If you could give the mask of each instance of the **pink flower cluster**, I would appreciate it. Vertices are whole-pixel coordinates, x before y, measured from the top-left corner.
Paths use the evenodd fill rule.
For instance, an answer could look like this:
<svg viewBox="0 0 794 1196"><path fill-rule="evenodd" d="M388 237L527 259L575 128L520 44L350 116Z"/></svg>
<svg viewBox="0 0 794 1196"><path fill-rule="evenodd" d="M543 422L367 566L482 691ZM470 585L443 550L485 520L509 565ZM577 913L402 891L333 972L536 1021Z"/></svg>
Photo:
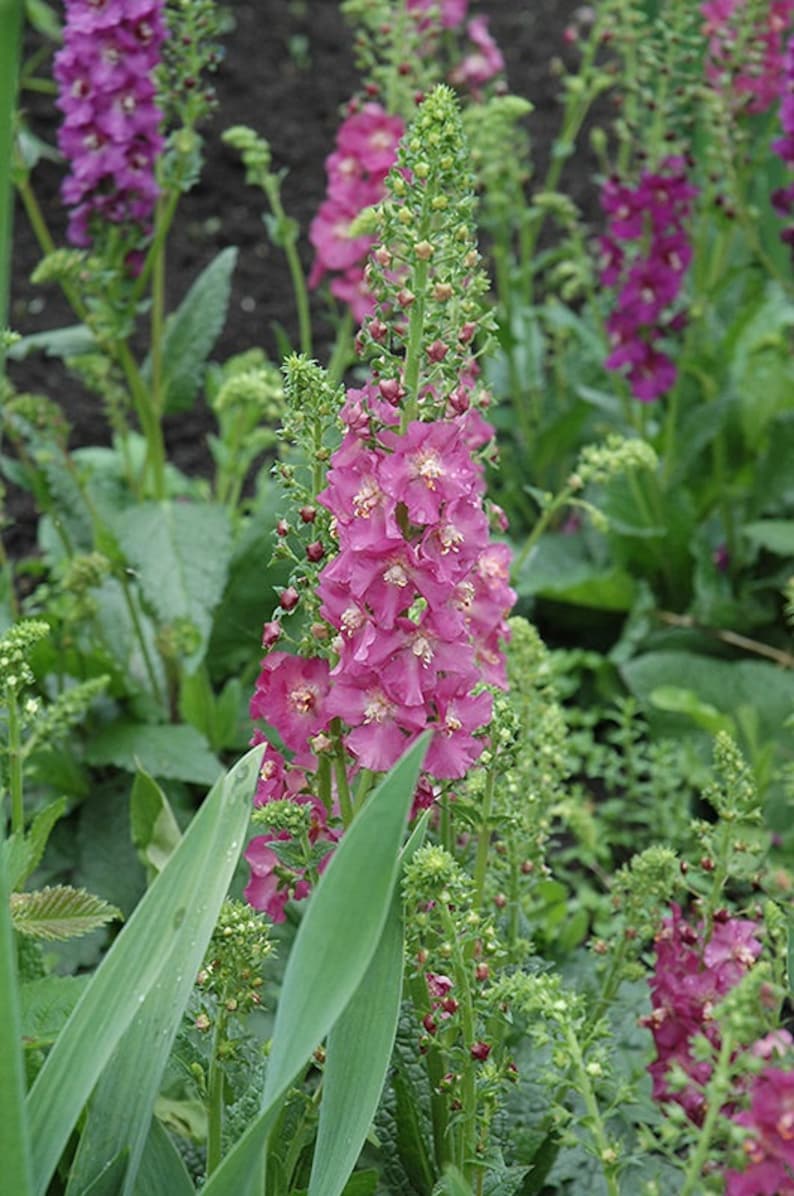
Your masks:
<svg viewBox="0 0 794 1196"><path fill-rule="evenodd" d="M735 1116L734 1120L751 1131L743 1144L750 1164L741 1171L732 1170L726 1173L726 1196L794 1196L794 1072L768 1065L751 1083L749 1108ZM784 1030L775 1037L784 1039L771 1044L771 1050L765 1053L778 1052L791 1045L791 1036Z"/></svg>
<svg viewBox="0 0 794 1196"><path fill-rule="evenodd" d="M382 393L392 394L392 382L349 392L343 415L348 431L332 459L325 491L318 498L334 515L339 553L323 568L319 588L323 615L336 631L337 662L332 670L328 711L348 724L347 747L362 768L387 771L426 726L436 729L426 760L427 771L437 778L461 778L479 756L484 744L473 733L491 719L491 696L486 692L473 692L482 680L503 687L506 682L501 643L507 633L505 618L516 597L508 584L510 553L506 545L491 542L482 503L485 486L482 467L472 454L491 439L492 430L473 409L443 420L409 423L404 434L393 429L399 414Z"/></svg>
<svg viewBox="0 0 794 1196"><path fill-rule="evenodd" d="M294 756L289 762L271 746L266 749L256 803L287 799L312 804L312 843L325 838L331 847L338 833L328 828L328 810L311 795L310 780L317 771L316 752L331 748L331 723L341 727L351 777L362 769L386 772L426 727L435 731L424 763L428 774L439 779L462 778L486 746L477 732L491 719L492 698L481 684L507 685L502 645L508 634L506 618L516 597L509 585L510 548L491 541L482 502L485 488L483 468L474 454L491 440L492 429L467 402L467 381L454 391L446 419L409 422L404 432L398 431L400 384L387 379L348 393L341 417L347 433L330 459L326 488L317 498L332 513L338 550L320 572L318 587L322 615L333 630L334 662L271 651L265 656L250 709L252 717L267 721ZM279 873L271 834L254 839L245 854L253 873L245 897L280 921L287 896L307 892L303 875ZM416 802L426 806L430 787L426 777ZM273 644L272 625L266 625L265 643Z"/></svg>
<svg viewBox="0 0 794 1196"><path fill-rule="evenodd" d="M364 281L364 264L374 238L368 235L352 236L351 226L360 212L384 198L385 178L395 160L397 145L404 131L402 118L388 114L377 102L369 102L357 109L352 110L338 130L335 151L326 159L327 195L310 225L309 238L315 250L315 258L309 280L309 286L315 287L328 272L334 274L329 288L335 296L349 305L356 320L360 321L373 310L374 303Z"/></svg>
<svg viewBox="0 0 794 1196"><path fill-rule="evenodd" d="M687 180L683 158L667 158L656 172L644 171L636 187L611 176L602 187L601 204L609 219L607 233L599 239L602 258L600 281L606 287L618 287L617 306L606 322L612 348L604 364L608 370L625 371L634 396L642 401L653 401L668 391L678 376L674 362L656 346L667 333L679 330L685 319L684 313L671 311L679 295L692 252L686 228L696 190Z"/></svg>
<svg viewBox="0 0 794 1196"><path fill-rule="evenodd" d="M722 1043L719 1029L713 1017L713 1009L755 963L761 951L756 922L733 918L726 912L716 914L710 938L705 942L703 923L694 928L683 919L680 908L673 903L671 917L665 919L656 941L656 967L651 983L653 1013L643 1022L651 1028L658 1056L650 1066L655 1100L677 1102L692 1121L700 1125L706 1112L703 1090L713 1073L710 1061L696 1058L692 1049L695 1036L704 1035L718 1052ZM742 1083L735 1101L745 1100L748 1106L736 1112L736 1102L721 1111L749 1131L743 1145L749 1164L743 1169L725 1171L726 1196L794 1196L794 1072L769 1063L759 1074ZM774 1031L748 1047L739 1047L760 1059L771 1060L789 1054L794 1041L787 1030ZM669 1071L674 1064L693 1081L681 1090L669 1085Z"/></svg>
<svg viewBox="0 0 794 1196"><path fill-rule="evenodd" d="M712 84L750 113L760 113L770 108L779 98L784 67L784 38L794 15L794 0L772 0L767 4L754 4L752 14L746 14L747 0L709 0L699 9L705 19L704 32L708 40L707 76Z"/></svg>
<svg viewBox="0 0 794 1196"><path fill-rule="evenodd" d="M790 171L794 170L794 35L788 41L785 57L780 112L780 121L783 135L772 143L772 148L787 166ZM776 211L785 219L791 217L794 212L794 180L783 187L778 189L773 193L772 200ZM790 226L781 233L782 239L794 249L794 226Z"/></svg>
<svg viewBox="0 0 794 1196"><path fill-rule="evenodd" d="M158 63L165 30L163 15L164 0L67 0L63 47L55 56L54 74L59 88L57 103L65 118L59 132L58 145L71 167L61 189L64 201L71 210L68 231L69 241L82 247L91 244L90 223L93 218L114 223L132 222L144 225L151 215L157 194L153 168L164 142L158 130L162 117L156 103L152 73Z"/></svg>
<svg viewBox="0 0 794 1196"><path fill-rule="evenodd" d="M450 82L457 86L463 86L470 90L475 98L480 98L479 89L504 71L505 65L503 56L489 31L487 17L478 16L471 19L466 26L466 32L472 47L457 66L449 74Z"/></svg>
<svg viewBox="0 0 794 1196"><path fill-rule="evenodd" d="M761 951L761 944L755 936L758 926L752 921L732 918L726 914L715 918L711 937L704 942L704 926L693 927L686 922L678 905L672 904L672 916L665 919L656 940L656 968L650 983L653 1013L643 1021L652 1031L657 1056L649 1068L653 1082L653 1097L660 1102L674 1101L683 1108L691 1120L699 1124L705 1113L703 1090L713 1072L709 1060L696 1059L692 1047L696 1035L704 1035L718 1051L721 1041L719 1029L712 1017L712 1010L752 966ZM693 1081L680 1091L669 1087L669 1070L675 1064Z"/></svg>

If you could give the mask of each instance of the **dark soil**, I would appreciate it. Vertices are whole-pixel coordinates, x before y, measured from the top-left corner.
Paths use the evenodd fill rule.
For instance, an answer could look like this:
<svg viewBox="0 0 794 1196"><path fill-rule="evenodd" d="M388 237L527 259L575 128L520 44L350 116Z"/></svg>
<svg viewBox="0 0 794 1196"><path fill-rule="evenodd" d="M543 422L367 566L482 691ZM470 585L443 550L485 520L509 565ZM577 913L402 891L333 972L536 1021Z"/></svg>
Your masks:
<svg viewBox="0 0 794 1196"><path fill-rule="evenodd" d="M175 306L201 269L227 244L240 247L228 320L214 355L218 360L258 344L278 360L276 325L282 326L293 345L298 341L289 277L282 252L271 244L262 220L263 196L246 186L237 155L220 142L223 129L237 123L249 124L270 141L275 164L287 170L283 191L284 206L304 232L300 251L307 267L312 255L304 234L325 190L324 160L332 147L341 107L360 82L352 58L350 32L334 0L260 0L259 4L234 1L229 7L235 26L225 38L225 56L215 79L219 106L211 125L205 129L205 166L200 184L183 200L170 243L168 267L168 307ZM515 0L473 0L471 9L489 16L491 30L506 57L510 89L531 99L535 107L531 120L536 178L541 178L559 122L559 83L553 75L553 58L566 53L562 33L577 6L576 0L535 0L532 5ZM75 322L55 288L33 288L28 280L40 254L23 210L16 214L11 325L22 335ZM71 446L107 441L108 434L97 401L66 376L57 360L31 359L8 367L17 387L44 393L61 402L72 427ZM212 416L199 408L168 421L166 431L169 456L183 471L201 473L210 468L205 434L212 429ZM56 163L43 162L33 175L38 197L56 239L62 241L65 219L58 192L61 170ZM27 91L21 100L36 135L54 144L58 117L51 97ZM12 553L31 543L35 516L26 496L10 494L8 507L15 522L6 537ZM587 190L591 162L569 162L568 190L589 210L593 201ZM322 302L314 297L321 324Z"/></svg>

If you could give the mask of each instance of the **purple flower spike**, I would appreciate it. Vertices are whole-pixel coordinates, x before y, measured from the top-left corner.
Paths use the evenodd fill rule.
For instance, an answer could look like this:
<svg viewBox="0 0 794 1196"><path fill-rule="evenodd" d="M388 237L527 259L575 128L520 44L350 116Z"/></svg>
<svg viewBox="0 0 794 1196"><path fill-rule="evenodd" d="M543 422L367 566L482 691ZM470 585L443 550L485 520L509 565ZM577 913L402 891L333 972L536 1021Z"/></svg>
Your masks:
<svg viewBox="0 0 794 1196"><path fill-rule="evenodd" d="M154 164L164 144L159 128L163 116L156 104L152 72L158 64L165 31L162 0L67 0L63 48L56 54L54 72L59 89L57 104L64 116L57 143L71 167L62 187L63 200L71 210L67 236L71 243L85 248L91 243L90 222L95 218L113 223L131 222L145 226L152 214L158 191L154 176Z"/></svg>
<svg viewBox="0 0 794 1196"><path fill-rule="evenodd" d="M598 240L601 253L601 285L618 288L616 307L606 321L612 349L604 363L607 369L624 372L635 398L644 402L655 401L674 386L677 374L675 363L655 346L662 337L678 330L684 313L673 310L693 253L686 230L696 190L687 180L683 158L669 157L654 174L646 170L635 187L615 177L605 180L600 201L609 221L606 234Z"/></svg>

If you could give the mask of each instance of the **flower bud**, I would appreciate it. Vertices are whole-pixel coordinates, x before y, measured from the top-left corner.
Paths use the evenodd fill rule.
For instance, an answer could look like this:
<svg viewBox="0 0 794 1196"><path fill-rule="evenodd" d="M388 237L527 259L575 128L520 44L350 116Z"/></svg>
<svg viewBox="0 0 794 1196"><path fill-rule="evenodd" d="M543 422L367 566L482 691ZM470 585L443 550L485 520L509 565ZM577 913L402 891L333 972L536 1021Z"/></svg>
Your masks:
<svg viewBox="0 0 794 1196"><path fill-rule="evenodd" d="M293 610L297 605L299 601L299 595L296 589L292 586L288 586L281 594L279 602L282 609L287 612Z"/></svg>

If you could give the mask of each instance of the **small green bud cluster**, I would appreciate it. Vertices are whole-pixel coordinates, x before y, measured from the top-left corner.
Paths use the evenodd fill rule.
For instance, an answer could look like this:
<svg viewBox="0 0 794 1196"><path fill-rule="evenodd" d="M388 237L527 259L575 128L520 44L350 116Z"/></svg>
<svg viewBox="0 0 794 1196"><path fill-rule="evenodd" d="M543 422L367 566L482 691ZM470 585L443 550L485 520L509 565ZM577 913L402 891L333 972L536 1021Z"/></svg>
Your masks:
<svg viewBox="0 0 794 1196"><path fill-rule="evenodd" d="M36 647L50 632L49 624L41 620L28 619L19 621L10 627L0 638L0 691L7 695L16 696L22 689L32 686L35 680L31 664L32 655Z"/></svg>
<svg viewBox="0 0 794 1196"><path fill-rule="evenodd" d="M99 552L91 552L84 554L79 554L71 558L65 569L61 584L63 589L79 596L84 595L89 589L100 586L109 575L112 568L110 560L103 554Z"/></svg>
<svg viewBox="0 0 794 1196"><path fill-rule="evenodd" d="M604 484L619 475L639 469L655 470L658 465L658 459L653 449L645 441L638 438L625 438L618 435L610 435L602 445L587 445L581 452L574 474L569 481L569 485L576 491L590 484Z"/></svg>
<svg viewBox="0 0 794 1196"><path fill-rule="evenodd" d="M483 103L468 105L463 112L463 128L470 147L471 161L477 187L483 198L482 223L488 228L499 228L522 212L524 187L529 178L530 146L528 133L523 122L534 107L525 99L515 95L498 95L487 98Z"/></svg>
<svg viewBox="0 0 794 1196"><path fill-rule="evenodd" d="M619 938L615 933L618 928L613 920L612 945L619 949L624 963L624 976L634 977L634 969L630 961L635 960L656 932L676 890L682 883L681 863L673 850L657 843L637 854L617 872L612 885L612 905L622 927L622 934ZM644 975L644 967L638 974Z"/></svg>
<svg viewBox="0 0 794 1196"><path fill-rule="evenodd" d="M245 1014L261 1003L260 990L263 984L261 972L263 963L273 951L273 945L269 938L269 926L267 920L244 902L227 899L223 905L207 951L204 963L197 977L197 985L203 993L212 994L227 1013Z"/></svg>
<svg viewBox="0 0 794 1196"><path fill-rule="evenodd" d="M369 358L373 375L385 399L403 404L404 418L433 417L448 410L463 412L473 399L461 387L461 375L472 362L472 341L478 332L491 330L491 320L483 313L483 298L489 286L476 244L473 187L467 150L454 92L440 85L426 97L398 150L398 162L386 180L390 197L380 205L380 245L373 250L367 272L368 284L379 305L379 314L364 323L356 345Z"/></svg>
<svg viewBox="0 0 794 1196"><path fill-rule="evenodd" d="M252 822L257 828L276 833L287 831L292 838L298 839L307 835L311 825L312 807L292 800L273 800L255 809L252 816Z"/></svg>
<svg viewBox="0 0 794 1196"><path fill-rule="evenodd" d="M40 745L63 738L76 726L84 720L89 709L108 687L110 679L106 674L73 685L58 694L54 700L42 707L36 699L29 699L23 706L23 713L32 720L32 733L25 744L25 756ZM31 706L35 702L35 711Z"/></svg>
<svg viewBox="0 0 794 1196"><path fill-rule="evenodd" d="M159 628L157 634L157 644L158 650L164 659L170 661L176 661L185 659L197 652L201 644L201 631L192 620L187 617L179 617Z"/></svg>
<svg viewBox="0 0 794 1196"><path fill-rule="evenodd" d="M3 326L0 330L0 352L5 353L12 348L22 339L21 334Z"/></svg>
<svg viewBox="0 0 794 1196"><path fill-rule="evenodd" d="M246 171L246 183L266 189L271 172L272 155L269 143L248 126L236 125L225 130L222 136L223 142L239 152Z"/></svg>
<svg viewBox="0 0 794 1196"><path fill-rule="evenodd" d="M222 52L217 40L222 32L223 16L219 5L213 0L175 0L165 8L168 31L163 47L158 75L158 104L165 115L167 125L177 125L191 131L196 124L208 117L217 106L214 88L203 79L204 74L215 72L221 60Z"/></svg>
<svg viewBox="0 0 794 1196"><path fill-rule="evenodd" d="M2 407L2 423L14 443L25 443L32 452L39 441L45 438L55 442L58 446L65 448L68 440L69 426L61 410L56 403L42 395L25 393L12 396Z"/></svg>
<svg viewBox="0 0 794 1196"><path fill-rule="evenodd" d="M280 605L275 616L277 622L298 605L309 625L305 642L298 650L313 656L317 651L317 641L327 639L327 628L318 618L319 601L316 590L316 577L333 545L330 513L315 501L324 484L325 470L338 437L338 413L342 405L343 391L329 382L326 371L303 355L291 354L283 364L286 401L278 439L297 450L298 465L282 458L273 467L273 475L285 490L291 515L277 521L274 560L289 560L293 564L288 586L280 592Z"/></svg>
<svg viewBox="0 0 794 1196"><path fill-rule="evenodd" d="M366 90L368 98L385 98L389 112L401 114L407 120L412 113L416 95L428 92L442 77L442 64L438 49L439 36L442 31L439 11L423 11L421 27L403 0L396 4L391 0L342 0L341 11L355 30L353 46L358 71L367 81Z"/></svg>
<svg viewBox="0 0 794 1196"><path fill-rule="evenodd" d="M31 282L37 285L44 285L50 283L55 283L61 285L75 285L81 282L81 278L88 257L84 250L62 248L45 255L37 265L31 275Z"/></svg>

